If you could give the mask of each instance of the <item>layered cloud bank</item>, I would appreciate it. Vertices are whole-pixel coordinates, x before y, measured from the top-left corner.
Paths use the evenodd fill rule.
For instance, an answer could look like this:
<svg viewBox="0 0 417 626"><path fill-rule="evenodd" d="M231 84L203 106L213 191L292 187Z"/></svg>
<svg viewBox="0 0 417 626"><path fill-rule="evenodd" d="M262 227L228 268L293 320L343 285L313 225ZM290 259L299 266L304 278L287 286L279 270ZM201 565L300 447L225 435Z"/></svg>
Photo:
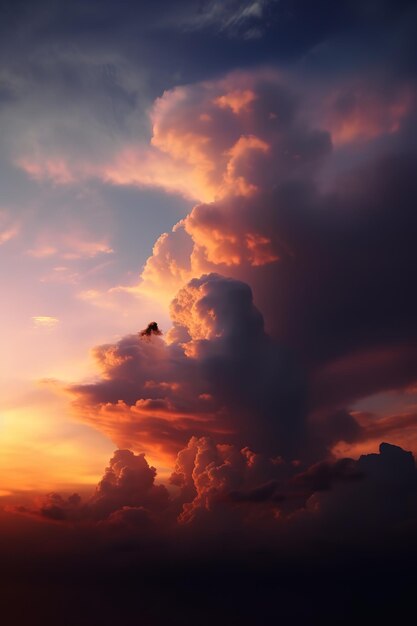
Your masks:
<svg viewBox="0 0 417 626"><path fill-rule="evenodd" d="M416 522L417 473L413 455L396 446L382 442L378 454L362 455L357 461L348 458L318 462L305 469L287 463L281 458L257 454L248 448L239 450L236 446L216 443L211 437L193 437L185 448L178 453L168 487L155 483L156 469L149 466L143 454L135 455L130 450L116 450L93 496L84 500L76 493L66 497L51 492L34 507L20 506L9 511L49 522L89 529L116 540L126 537L140 543L148 538L186 538L198 542L207 532L221 535L232 530L240 537L247 534L257 546L266 543L275 548L287 545L333 538L339 541L350 537L360 544L373 540L373 533L393 533L400 537L407 525L412 529Z"/></svg>

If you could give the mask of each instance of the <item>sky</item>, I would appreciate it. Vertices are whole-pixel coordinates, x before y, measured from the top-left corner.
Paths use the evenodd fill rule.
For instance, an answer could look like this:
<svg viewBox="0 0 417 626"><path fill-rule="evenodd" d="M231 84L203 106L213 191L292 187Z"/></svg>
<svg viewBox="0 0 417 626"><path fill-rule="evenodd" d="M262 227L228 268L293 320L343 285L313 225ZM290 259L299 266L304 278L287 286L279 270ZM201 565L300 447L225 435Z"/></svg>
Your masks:
<svg viewBox="0 0 417 626"><path fill-rule="evenodd" d="M416 216L417 182L415 2L380 0L330 2L299 0L157 0L153 2L101 0L4 1L0 29L0 281L2 289L0 383L0 569L6 601L15 623L53 624L58 613L67 626L130 620L140 606L142 624L260 622L280 616L297 624L351 623L407 608L412 581L417 505L417 377Z"/></svg>

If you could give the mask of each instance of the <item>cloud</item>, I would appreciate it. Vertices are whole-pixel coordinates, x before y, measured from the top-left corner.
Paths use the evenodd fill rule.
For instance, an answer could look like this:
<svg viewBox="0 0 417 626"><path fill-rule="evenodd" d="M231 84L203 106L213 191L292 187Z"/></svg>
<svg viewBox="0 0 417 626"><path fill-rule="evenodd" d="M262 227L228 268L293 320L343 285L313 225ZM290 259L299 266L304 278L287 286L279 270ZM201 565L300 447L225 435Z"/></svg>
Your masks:
<svg viewBox="0 0 417 626"><path fill-rule="evenodd" d="M172 454L185 444L192 435L200 433L224 433L244 445L249 442L264 447L287 449L302 418L298 413L300 387L294 367L277 345L265 334L261 315L253 305L251 290L244 283L212 274L193 280L179 292L171 307L171 313L174 324L166 343L157 336L146 342L141 341L140 335L126 337L116 344L101 346L94 352L103 374L103 379L95 384L75 385L70 390L77 395L77 408L89 422L111 434L117 443L155 452L159 449Z"/></svg>
<svg viewBox="0 0 417 626"><path fill-rule="evenodd" d="M323 187L317 180L322 166L333 158L330 133L309 123L302 101L287 79L267 71L231 74L223 79L179 87L165 93L153 106L153 149L177 166L208 192L211 201L200 203L169 233L162 234L144 268L140 284L132 290L169 302L173 325L166 342L153 340L143 348L134 334L116 344L99 347L95 352L104 377L95 384L73 385L79 414L111 436L118 445L134 448L168 460L192 437L223 435L226 443L293 458L317 460L338 442L352 443L365 440L360 426L348 409L359 399L382 390L404 388L417 379L415 322L416 301L408 286L413 280L417 261L413 244L414 200L417 195L414 173L415 155L406 152L370 158Z"/></svg>
<svg viewBox="0 0 417 626"><path fill-rule="evenodd" d="M234 38L252 39L261 37L268 26L264 18L269 6L273 5L276 0L255 0L246 3L236 2L236 0L228 0L224 3L217 0L211 0L203 4L198 13L191 12L179 22L179 26L184 30L202 30L212 28L219 32L224 33L229 37Z"/></svg>
<svg viewBox="0 0 417 626"><path fill-rule="evenodd" d="M416 378L414 316L417 302L407 285L414 281L416 262L412 240L416 191L413 173L415 157L409 153L368 164L339 180L338 188L329 193L322 193L312 181L282 182L274 191L256 194L250 198L225 198L214 203L197 205L172 235L165 236L164 249L170 249L171 258L167 264L157 248L145 268L153 267L152 286L161 289L165 298L178 286L179 278L175 281L170 268L182 266L183 275L205 272L218 272L249 283L253 289L255 301L264 315L267 328L279 342L291 348L308 368L311 385L311 406L339 406L380 390L408 385ZM183 263L181 256L175 257L175 241L189 233L192 250ZM145 270L143 289L152 289Z"/></svg>
<svg viewBox="0 0 417 626"><path fill-rule="evenodd" d="M25 157L16 159L16 165L29 175L32 178L37 181L48 179L54 182L55 184L64 185L73 183L76 179L68 164L62 159L50 159L44 160L43 158L38 161L29 157Z"/></svg>
<svg viewBox="0 0 417 626"><path fill-rule="evenodd" d="M34 326L38 328L42 328L51 329L55 327L59 324L59 319L55 317L49 316L34 316L36 317L32 317L32 319Z"/></svg>
<svg viewBox="0 0 417 626"><path fill-rule="evenodd" d="M162 331L159 328L157 322L150 322L147 327L140 332L141 337L147 337L158 336L162 335Z"/></svg>
<svg viewBox="0 0 417 626"><path fill-rule="evenodd" d="M299 520L312 522L311 532L321 534L317 525L321 525L323 533L330 533L330 536L356 537L363 541L371 538L373 533L383 533L389 528L399 530L404 523L414 518L414 509L416 485L416 469L413 455L398 447L385 443L381 443L378 454L362 455L353 465L354 471L363 476L361 480L341 480L336 488L312 495L308 501L305 512L299 512Z"/></svg>
<svg viewBox="0 0 417 626"><path fill-rule="evenodd" d="M277 173L281 178L314 167L314 163L330 151L330 136L324 131L306 127L299 115L300 104L285 78L271 71L254 73L234 73L220 80L179 87L166 92L155 102L151 114L153 131L152 145L164 159L160 169L161 175L159 184L165 187L163 166L167 155L178 170L178 181L182 179L184 188L195 189L195 198L202 200L211 200L230 195L247 196L255 192L260 185L271 184L272 168L275 185ZM137 167L137 177L141 176L141 168Z"/></svg>
<svg viewBox="0 0 417 626"><path fill-rule="evenodd" d="M351 410L350 414L354 419L357 424L357 428L350 439L345 437L334 445L332 453L338 457L351 456L356 457L368 451L377 449L378 445L381 440L388 440L395 445L413 450L417 450L417 420L415 406L413 405L409 407L405 406L398 411L388 413L385 409L382 415L377 412Z"/></svg>
<svg viewBox="0 0 417 626"><path fill-rule="evenodd" d="M2 245L7 242L16 237L19 231L20 230L16 227L11 227L0 232L0 245Z"/></svg>
<svg viewBox="0 0 417 626"><path fill-rule="evenodd" d="M328 108L326 126L330 130L334 144L340 146L356 142L362 144L379 137L396 133L400 130L403 123L410 114L415 104L415 92L411 85L400 85L398 89L384 92L376 87L360 82L350 86L345 84L328 97Z"/></svg>
<svg viewBox="0 0 417 626"><path fill-rule="evenodd" d="M251 291L246 283L214 274L191 280L178 294L171 306L172 327L164 340L156 335L143 342L140 334L126 336L116 343L97 347L94 352L102 376L97 382L73 385L69 390L76 398L74 406L79 417L109 435L117 445L145 452L157 463L167 465L192 436L211 435L242 448L248 445L259 452L295 458L300 454L305 458L318 454L340 439L348 440L357 436L358 424L348 413L343 419L323 420L312 429L306 419L307 390L304 375L288 351L265 332L261 314L253 304Z"/></svg>
<svg viewBox="0 0 417 626"><path fill-rule="evenodd" d="M140 527L146 527L153 514L162 515L168 506L169 496L167 489L162 485L155 485L156 470L148 464L143 454L136 455L129 450L119 450L115 451L93 495L87 500L83 501L81 497L75 493L66 498L57 493L51 493L41 500L37 508L20 507L17 511L23 514L39 516L47 520L56 522L93 523L108 521L112 526L124 522Z"/></svg>
<svg viewBox="0 0 417 626"><path fill-rule="evenodd" d="M238 449L234 445L216 444L211 437L192 438L188 443L187 447L178 453L174 472L171 477L171 482L181 489L180 501L184 503L177 522L184 525L193 524L214 526L239 523L239 519L248 515L248 511L244 509L244 504L259 503L268 500L273 506L282 499L276 493L279 488L284 489L288 472L282 457L270 457L255 453L248 448Z"/></svg>
<svg viewBox="0 0 417 626"><path fill-rule="evenodd" d="M19 233L20 227L17 221L10 218L9 211L0 210L0 246L8 242L16 237Z"/></svg>
<svg viewBox="0 0 417 626"><path fill-rule="evenodd" d="M159 186L170 192L177 192L189 198L206 201L231 195L249 196L262 186L276 184L278 171L280 179L309 172L331 151L330 134L321 127L306 124L301 113L303 107L301 94L297 94L285 76L271 70L254 72L235 72L221 79L172 88L155 100L150 113L152 137L150 146L140 139L130 143L120 141L100 152L94 161L75 155L69 149L52 159L39 150L37 156L23 155L14 162L36 180L50 180L56 184L68 184L95 177L114 185Z"/></svg>
<svg viewBox="0 0 417 626"><path fill-rule="evenodd" d="M101 519L125 506L134 507L141 507L145 510L160 512L166 508L168 500L168 493L164 485L155 485L156 468L149 466L143 454L135 455L130 450L117 450L114 454L104 475L97 488L96 492L89 504L95 515Z"/></svg>
<svg viewBox="0 0 417 626"><path fill-rule="evenodd" d="M300 541L313 543L326 537L338 541L350 538L357 547L393 533L400 537L409 525L415 523L415 505L417 494L417 474L413 455L399 447L386 443L380 444L379 453L363 455L357 460L347 458L319 462L300 471L297 465L285 463L283 459L255 453L248 448L239 449L233 445L216 443L211 437L193 437L178 454L169 491L164 485L155 483L156 470L148 464L143 454L136 455L128 450L116 450L94 494L84 501L76 493L66 497L53 492L33 506L8 507L12 514L32 517L56 524L70 524L74 528L95 528L106 541L158 541L165 537L198 546L203 536L232 532L240 540L244 537L272 549L287 545L296 546Z"/></svg>
<svg viewBox="0 0 417 626"><path fill-rule="evenodd" d="M28 250L27 254L37 259L59 258L67 261L71 261L83 259L91 259L103 254L109 255L114 252L105 240L95 241L87 238L84 234L75 232L67 234L54 233L50 235L43 233L39 238L39 242L35 247Z"/></svg>

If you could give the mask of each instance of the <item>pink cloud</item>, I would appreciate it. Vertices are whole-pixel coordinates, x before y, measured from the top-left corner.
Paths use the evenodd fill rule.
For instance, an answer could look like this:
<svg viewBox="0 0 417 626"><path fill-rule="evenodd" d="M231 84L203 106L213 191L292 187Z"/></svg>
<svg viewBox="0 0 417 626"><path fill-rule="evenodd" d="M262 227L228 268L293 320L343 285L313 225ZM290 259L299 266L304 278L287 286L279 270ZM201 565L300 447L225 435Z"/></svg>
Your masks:
<svg viewBox="0 0 417 626"><path fill-rule="evenodd" d="M246 196L255 192L270 172L269 164L276 158L283 172L302 170L311 166L317 154L327 152L329 144L325 133L302 131L294 115L293 96L284 79L276 73L265 71L249 73L233 73L222 79L178 87L166 92L154 102L150 116L152 131L151 147L141 144L119 145L112 151L99 155L94 163L80 160L64 154L54 157L47 155L38 147L35 155L24 155L16 159L16 164L35 180L50 180L56 184L70 184L86 178L97 177L112 184L121 185L159 186L171 192L176 192L201 201L210 201L230 195ZM260 169L264 175L259 179Z"/></svg>
<svg viewBox="0 0 417 626"><path fill-rule="evenodd" d="M216 104L223 108L229 107L237 116L242 110L245 111L251 110L249 106L257 97L256 93L249 89L241 90L229 91L225 94L218 97L215 101Z"/></svg>
<svg viewBox="0 0 417 626"><path fill-rule="evenodd" d="M89 258L94 258L99 255L106 254L112 254L113 250L105 240L95 240L89 239L85 233L75 231L67 234L57 233L45 233L40 236L36 245L27 251L27 254L35 258L41 259L55 257L68 261Z"/></svg>
<svg viewBox="0 0 417 626"><path fill-rule="evenodd" d="M20 229L19 223L11 217L9 211L0 209L0 246L10 241L16 237L19 233Z"/></svg>
<svg viewBox="0 0 417 626"><path fill-rule="evenodd" d="M76 176L72 166L65 158L46 158L40 157L36 158L28 156L16 159L16 165L32 178L38 181L49 180L58 185L67 185L76 182Z"/></svg>
<svg viewBox="0 0 417 626"><path fill-rule="evenodd" d="M415 101L415 95L412 89L407 86L388 94L364 84L360 84L352 87L344 86L327 98L327 112L324 113L326 126L331 132L332 140L337 147L352 143L365 143L385 135L393 134L399 131L402 124L414 107Z"/></svg>

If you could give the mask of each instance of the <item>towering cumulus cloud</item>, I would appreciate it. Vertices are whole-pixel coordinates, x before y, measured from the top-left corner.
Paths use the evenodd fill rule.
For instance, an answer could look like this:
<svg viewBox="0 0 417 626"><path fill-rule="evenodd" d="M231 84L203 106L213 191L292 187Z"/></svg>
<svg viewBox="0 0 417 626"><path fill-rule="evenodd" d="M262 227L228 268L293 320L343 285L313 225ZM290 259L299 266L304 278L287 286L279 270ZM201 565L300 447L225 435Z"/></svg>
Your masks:
<svg viewBox="0 0 417 626"><path fill-rule="evenodd" d="M169 233L162 234L143 270L138 289L172 301L170 308L173 326L164 338L153 336L144 343L137 334L94 350L103 378L96 383L72 386L78 411L88 422L105 431L119 445L150 454L154 462L168 464L191 437L212 436L215 441L306 464L328 456L339 442L365 445L370 430L352 409L359 400L379 392L408 389L417 379L416 325L417 303L413 288L417 256L415 244L417 184L414 176L416 160L405 139L411 116L412 86L400 84L392 97L379 97L376 85L369 85L367 96L364 81L329 88L323 83L323 103L321 107L294 79L269 71L230 74L224 79L175 88L156 101L152 114L153 134L151 154L177 168L176 181L206 202L200 203ZM360 103L364 97L369 107L354 106L366 116L373 102L384 120L398 113L395 123L372 126L372 133L353 133L340 144L340 137L353 114L352 108L339 105L343 94ZM338 165L348 142L350 156L344 169ZM144 171L137 164L132 171L138 176L123 182L138 182ZM161 167L157 183L170 189ZM408 415L405 427L415 428L416 420ZM392 102L404 98L404 106L396 108Z"/></svg>

